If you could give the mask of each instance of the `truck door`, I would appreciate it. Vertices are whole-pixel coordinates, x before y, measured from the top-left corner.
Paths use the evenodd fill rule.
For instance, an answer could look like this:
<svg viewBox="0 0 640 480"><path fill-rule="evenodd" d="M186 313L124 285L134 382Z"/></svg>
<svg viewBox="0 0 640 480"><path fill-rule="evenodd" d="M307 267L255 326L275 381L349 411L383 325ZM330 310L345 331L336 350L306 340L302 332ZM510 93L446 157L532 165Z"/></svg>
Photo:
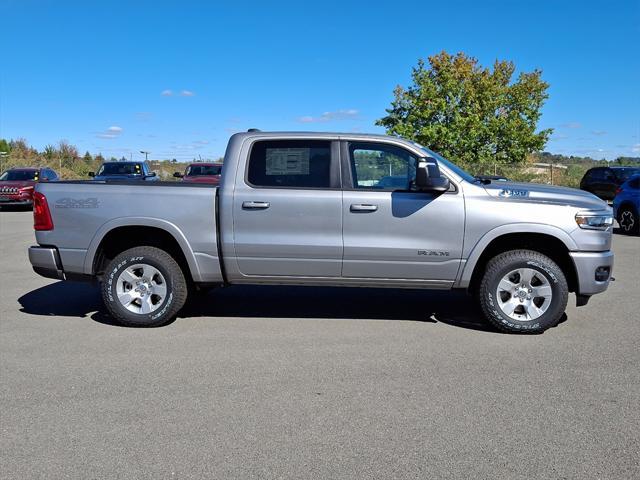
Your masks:
<svg viewBox="0 0 640 480"><path fill-rule="evenodd" d="M251 144L246 171L238 171L234 196L233 209L235 253L240 273L250 276L279 277L340 277L343 251L342 240L342 193L340 189L339 163L338 159L339 143L328 140L295 140L258 140Z"/></svg>
<svg viewBox="0 0 640 480"><path fill-rule="evenodd" d="M413 281L426 281L435 286L449 286L456 278L461 259L464 230L464 199L462 193L453 189L448 193L438 194L411 191L410 182L414 179L417 157L409 151L395 145L371 142L343 142L342 147L342 158L348 162L348 168L343 170L343 176L348 178L343 198L344 246L343 277L366 278L380 278Z"/></svg>

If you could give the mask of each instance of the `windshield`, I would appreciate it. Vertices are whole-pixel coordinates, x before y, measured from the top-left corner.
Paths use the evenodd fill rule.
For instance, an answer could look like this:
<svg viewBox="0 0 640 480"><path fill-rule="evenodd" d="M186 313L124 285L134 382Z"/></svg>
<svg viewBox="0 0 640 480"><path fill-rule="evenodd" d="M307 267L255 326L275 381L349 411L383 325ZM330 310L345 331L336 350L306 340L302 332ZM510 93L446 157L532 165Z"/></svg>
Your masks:
<svg viewBox="0 0 640 480"><path fill-rule="evenodd" d="M186 176L199 176L208 175L206 176L221 175L222 166L210 165L192 165L187 168Z"/></svg>
<svg viewBox="0 0 640 480"><path fill-rule="evenodd" d="M4 172L0 177L0 181L26 181L35 180L37 176L38 170L10 170Z"/></svg>
<svg viewBox="0 0 640 480"><path fill-rule="evenodd" d="M443 165L464 180L471 183L476 182L476 178L464 170L446 159L440 155L418 144L415 144L429 156L436 159L438 163Z"/></svg>
<svg viewBox="0 0 640 480"><path fill-rule="evenodd" d="M142 169L140 163L111 162L103 164L97 174L98 176L111 175L142 175Z"/></svg>

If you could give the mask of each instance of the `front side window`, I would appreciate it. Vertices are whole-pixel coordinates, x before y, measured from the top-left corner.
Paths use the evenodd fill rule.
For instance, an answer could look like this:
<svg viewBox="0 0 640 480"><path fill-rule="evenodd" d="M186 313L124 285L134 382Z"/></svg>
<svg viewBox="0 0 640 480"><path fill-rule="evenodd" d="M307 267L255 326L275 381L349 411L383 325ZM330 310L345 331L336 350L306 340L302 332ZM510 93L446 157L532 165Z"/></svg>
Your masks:
<svg viewBox="0 0 640 480"><path fill-rule="evenodd" d="M331 141L293 140L287 141L259 141L254 144L250 153L247 179L250 185L260 187L316 188L331 188Z"/></svg>
<svg viewBox="0 0 640 480"><path fill-rule="evenodd" d="M391 145L369 143L351 143L349 149L354 188L359 189L402 190L409 190L415 178L417 158L405 150Z"/></svg>

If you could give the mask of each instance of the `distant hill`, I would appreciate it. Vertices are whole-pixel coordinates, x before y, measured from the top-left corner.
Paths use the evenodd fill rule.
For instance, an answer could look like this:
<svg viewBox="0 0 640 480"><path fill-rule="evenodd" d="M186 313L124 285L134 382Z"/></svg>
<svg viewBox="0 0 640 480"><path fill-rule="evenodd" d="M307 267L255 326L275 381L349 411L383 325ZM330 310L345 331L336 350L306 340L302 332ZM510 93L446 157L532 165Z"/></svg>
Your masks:
<svg viewBox="0 0 640 480"><path fill-rule="evenodd" d="M538 162L569 165L576 165L576 164L593 166L602 165L640 165L640 157L619 157L612 161L602 160L597 160L590 157L568 156L546 152L539 153L531 154L532 162Z"/></svg>

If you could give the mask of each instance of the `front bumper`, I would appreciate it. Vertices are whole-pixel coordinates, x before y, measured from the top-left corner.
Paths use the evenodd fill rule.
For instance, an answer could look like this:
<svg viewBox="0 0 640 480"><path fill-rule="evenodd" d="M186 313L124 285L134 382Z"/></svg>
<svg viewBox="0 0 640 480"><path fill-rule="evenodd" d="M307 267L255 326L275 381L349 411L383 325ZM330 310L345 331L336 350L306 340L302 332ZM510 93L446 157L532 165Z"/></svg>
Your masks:
<svg viewBox="0 0 640 480"><path fill-rule="evenodd" d="M32 198L29 196L12 196L0 195L0 206L31 206L33 202Z"/></svg>
<svg viewBox="0 0 640 480"><path fill-rule="evenodd" d="M574 264L577 276L578 286L577 295L588 296L603 292L608 288L611 278L614 260L613 252L609 251L602 252L569 252Z"/></svg>
<svg viewBox="0 0 640 480"><path fill-rule="evenodd" d="M49 247L31 246L28 251L29 260L34 271L40 275L47 278L64 279L64 274L58 252L56 248Z"/></svg>

